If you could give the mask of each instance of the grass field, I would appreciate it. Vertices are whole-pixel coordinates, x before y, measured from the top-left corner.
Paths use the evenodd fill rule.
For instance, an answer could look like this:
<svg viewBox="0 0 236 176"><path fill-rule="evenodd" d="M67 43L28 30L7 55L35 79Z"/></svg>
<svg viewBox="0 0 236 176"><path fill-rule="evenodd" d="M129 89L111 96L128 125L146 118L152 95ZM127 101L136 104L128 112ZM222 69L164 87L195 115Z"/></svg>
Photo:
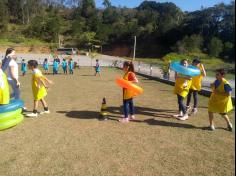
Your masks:
<svg viewBox="0 0 236 176"><path fill-rule="evenodd" d="M56 83L49 91L47 98L51 113L34 119L28 117L19 125L8 130L0 131L0 175L8 176L12 175L23 176L29 175L38 176L49 176L53 175L62 176L74 175L89 176L174 176L231 176L235 175L234 166L235 158L234 147L235 133L227 131L225 122L217 115L215 121L217 130L213 132L206 130L208 123L207 106L208 98L200 96L199 114L183 122L170 117L177 111L176 96L172 94L173 87L140 77L140 84L145 90L144 94L135 99L137 121L126 124L122 124L117 121L121 116L122 92L113 80L118 76L124 74L119 70L103 69L102 77L93 77L93 68L82 68L73 75L47 76ZM29 73L26 77L21 77L22 89L22 96L28 109L32 109L31 77ZM110 121L97 121L103 96L107 98L107 104L110 114ZM232 112L229 117L234 121L235 116Z"/></svg>

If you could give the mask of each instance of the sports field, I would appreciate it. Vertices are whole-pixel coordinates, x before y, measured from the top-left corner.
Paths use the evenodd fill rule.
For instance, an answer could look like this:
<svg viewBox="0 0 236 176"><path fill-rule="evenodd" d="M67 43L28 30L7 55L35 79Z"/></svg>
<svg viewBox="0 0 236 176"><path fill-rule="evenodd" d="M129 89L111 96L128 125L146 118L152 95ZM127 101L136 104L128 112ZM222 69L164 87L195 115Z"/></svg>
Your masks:
<svg viewBox="0 0 236 176"><path fill-rule="evenodd" d="M36 176L70 176L74 175L89 176L192 176L235 176L235 155L234 151L235 143L235 134L226 130L226 122L217 114L215 120L217 128L214 132L207 130L208 122L207 106L208 98L200 96L199 114L186 121L180 121L171 117L177 111L177 99L173 92L173 87L151 80L139 77L140 84L144 89L144 94L135 98L136 114L136 120L127 124L122 124L117 121L122 115L121 111L122 99L122 91L115 83L115 78L124 74L119 70L108 68L102 69L102 77L93 77L94 71L90 66L76 70L74 75L47 75L55 83L50 89L46 98L50 108L51 114L39 116L38 118L26 118L22 123L15 127L4 131L0 131L0 176L25 176L29 175ZM29 72L25 77L20 78L21 83L22 97L28 109L32 109L33 103L31 88L31 76ZM106 97L108 109L110 113L110 121L101 121L97 120L100 110L103 97ZM234 124L235 115L231 112L230 117Z"/></svg>

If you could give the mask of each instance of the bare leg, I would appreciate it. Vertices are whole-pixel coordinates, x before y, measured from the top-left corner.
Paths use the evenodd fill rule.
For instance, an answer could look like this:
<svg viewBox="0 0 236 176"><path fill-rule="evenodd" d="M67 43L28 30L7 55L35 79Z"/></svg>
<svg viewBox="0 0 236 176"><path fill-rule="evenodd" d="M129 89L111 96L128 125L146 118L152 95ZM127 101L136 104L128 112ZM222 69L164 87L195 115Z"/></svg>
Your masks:
<svg viewBox="0 0 236 176"><path fill-rule="evenodd" d="M47 107L47 104L45 100L43 99L40 100L44 108Z"/></svg>
<svg viewBox="0 0 236 176"><path fill-rule="evenodd" d="M37 110L38 108L38 100L35 100L34 103L34 110Z"/></svg>
<svg viewBox="0 0 236 176"><path fill-rule="evenodd" d="M221 116L226 120L227 124L228 125L232 124L231 123L227 114Z"/></svg>
<svg viewBox="0 0 236 176"><path fill-rule="evenodd" d="M213 123L213 119L214 117L212 112L208 112L209 116L209 118L210 126L215 125Z"/></svg>

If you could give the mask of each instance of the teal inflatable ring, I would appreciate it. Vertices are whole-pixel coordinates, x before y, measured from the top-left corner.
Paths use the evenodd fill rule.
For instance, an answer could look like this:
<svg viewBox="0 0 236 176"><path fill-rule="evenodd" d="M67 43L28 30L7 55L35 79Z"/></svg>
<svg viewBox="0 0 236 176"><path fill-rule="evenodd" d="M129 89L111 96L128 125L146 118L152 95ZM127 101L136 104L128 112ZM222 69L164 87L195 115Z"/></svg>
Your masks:
<svg viewBox="0 0 236 176"><path fill-rule="evenodd" d="M21 108L20 108L16 110L11 112L1 113L0 114L0 124L11 120L14 119L16 118L14 117L17 117L21 114L22 110Z"/></svg>
<svg viewBox="0 0 236 176"><path fill-rule="evenodd" d="M172 62L170 66L171 69L178 73L188 76L192 77L200 75L201 73L200 69L194 66L190 65L187 67L183 67L185 66L181 65L179 61L175 61L177 62Z"/></svg>
<svg viewBox="0 0 236 176"><path fill-rule="evenodd" d="M18 100L14 99L9 101L11 102L10 103L6 105L0 105L0 113L2 113L11 112L23 107L24 107L24 102L22 100Z"/></svg>
<svg viewBox="0 0 236 176"><path fill-rule="evenodd" d="M4 130L12 127L17 125L18 124L23 121L24 118L22 114L19 115L15 118L9 121L3 122L5 123L0 123L0 130Z"/></svg>

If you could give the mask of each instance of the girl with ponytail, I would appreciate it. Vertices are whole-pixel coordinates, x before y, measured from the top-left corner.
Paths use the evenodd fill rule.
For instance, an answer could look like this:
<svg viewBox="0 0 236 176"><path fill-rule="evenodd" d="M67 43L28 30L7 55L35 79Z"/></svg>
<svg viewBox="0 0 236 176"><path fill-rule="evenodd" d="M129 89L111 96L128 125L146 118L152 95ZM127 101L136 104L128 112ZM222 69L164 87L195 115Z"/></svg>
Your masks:
<svg viewBox="0 0 236 176"><path fill-rule="evenodd" d="M120 121L120 122L125 123L129 122L129 120L133 120L135 119L134 112L134 106L133 101L134 93L131 91L127 89L123 89L123 106L124 116ZM127 80L134 83L138 83L138 79L137 79L135 74L134 71L134 66L132 62L125 61L123 65L123 70L125 73L123 77L123 79Z"/></svg>

